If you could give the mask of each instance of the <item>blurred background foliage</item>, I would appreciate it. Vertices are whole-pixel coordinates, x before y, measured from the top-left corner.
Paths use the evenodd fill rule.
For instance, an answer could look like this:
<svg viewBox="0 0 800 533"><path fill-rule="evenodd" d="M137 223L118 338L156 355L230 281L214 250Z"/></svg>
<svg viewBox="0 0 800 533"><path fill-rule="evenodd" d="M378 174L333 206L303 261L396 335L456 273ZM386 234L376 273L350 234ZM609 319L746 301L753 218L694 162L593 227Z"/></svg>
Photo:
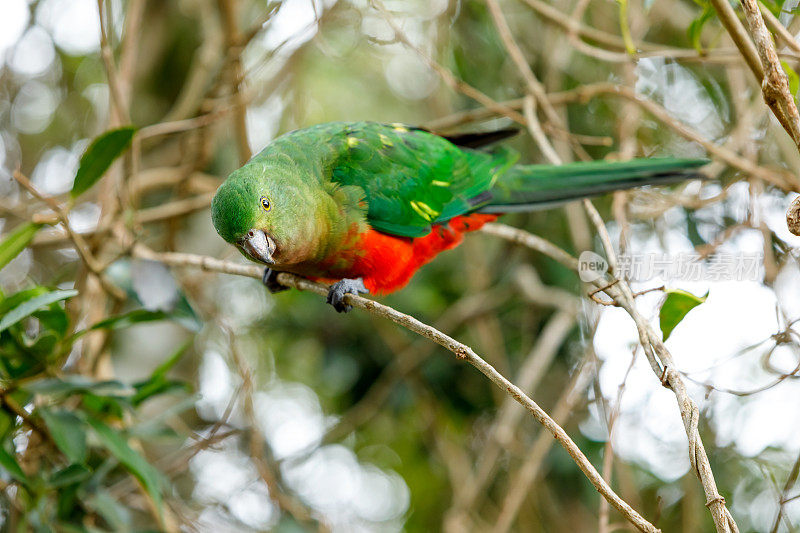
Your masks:
<svg viewBox="0 0 800 533"><path fill-rule="evenodd" d="M505 127L512 121L489 112L447 83L431 62L497 101L515 101L528 91L483 0L386 1L348 0L2 0L0 13L0 253L0 375L0 520L7 531L244 531L608 531L626 528L621 516L603 509L598 495L562 449L479 373L429 342L361 311L338 316L314 294L292 291L271 295L252 279L181 269L130 257L132 243L243 262L214 232L207 209L210 196L227 174L280 133L320 122L339 120L400 121L448 131ZM626 320L588 301L577 277L548 258L478 233L421 270L407 288L382 300L470 345L512 381L533 364L526 388L540 405L554 414L621 496L664 531L713 531L701 488L689 467L686 442L673 398L641 362L629 368L636 341ZM616 239L626 224L631 249L657 253L757 252L763 260L757 281L713 285L705 316L695 311L669 340L703 412L701 427L717 481L742 531L796 531L800 515L796 455L800 449L797 366L797 245L781 220L791 194L716 160L705 183L626 193L596 200ZM703 146L678 134L677 123L767 169L796 176L800 160L794 146L764 108L758 89L705 0L610 0L557 2L504 0L499 3L518 46L553 101L563 126L542 120L561 158L573 159L578 144L591 158L707 154ZM568 208L505 217L504 221L542 235L573 253L598 247L580 210ZM105 131L129 124L138 129L131 146L89 192L73 198L68 194L89 143ZM595 82L624 86L667 111L671 125L610 94L567 97ZM68 208L69 224L101 267L103 280L90 271L48 203L32 194L12 175L18 170L38 194ZM546 162L527 132L508 142L529 162ZM791 30L799 25L788 4L768 5ZM628 55L620 36L625 27L642 51ZM775 381L760 395L728 394ZM712 284L679 285L702 294ZM644 307L655 310L660 296L654 293ZM569 24L596 31L569 33ZM798 59L786 53L789 73Z"/></svg>

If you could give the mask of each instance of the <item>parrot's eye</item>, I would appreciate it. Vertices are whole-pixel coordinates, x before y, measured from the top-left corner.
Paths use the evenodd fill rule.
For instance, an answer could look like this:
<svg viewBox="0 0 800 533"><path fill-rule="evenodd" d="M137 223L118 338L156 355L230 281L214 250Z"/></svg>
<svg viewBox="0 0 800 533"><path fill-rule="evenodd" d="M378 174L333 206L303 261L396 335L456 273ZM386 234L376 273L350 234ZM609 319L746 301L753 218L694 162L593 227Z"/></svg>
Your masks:
<svg viewBox="0 0 800 533"><path fill-rule="evenodd" d="M265 211L269 211L271 209L271 205L269 200L266 196L262 196L260 199L260 203L262 207Z"/></svg>

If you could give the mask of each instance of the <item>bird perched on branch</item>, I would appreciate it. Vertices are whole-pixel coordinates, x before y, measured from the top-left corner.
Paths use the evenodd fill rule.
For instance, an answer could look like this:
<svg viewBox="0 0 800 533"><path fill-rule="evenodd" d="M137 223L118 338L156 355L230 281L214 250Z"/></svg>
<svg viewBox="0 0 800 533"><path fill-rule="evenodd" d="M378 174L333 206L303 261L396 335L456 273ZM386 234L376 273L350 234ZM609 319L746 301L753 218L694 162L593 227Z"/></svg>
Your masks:
<svg viewBox="0 0 800 533"><path fill-rule="evenodd" d="M411 126L370 122L337 122L318 125L283 135L229 176L219 188L212 202L212 220L219 235L251 260L265 264L264 284L273 292L283 289L276 281L276 272L284 271L331 284L327 300L339 313L351 309L343 300L346 293L388 293L403 287L419 268L441 252L459 245L465 232L474 231L503 213L534 210L589 196L650 184L664 184L699 177L692 169L705 164L707 160L664 158L615 162L597 161L561 165L516 165L518 155L507 149L480 149L515 134L515 130L444 136Z"/></svg>

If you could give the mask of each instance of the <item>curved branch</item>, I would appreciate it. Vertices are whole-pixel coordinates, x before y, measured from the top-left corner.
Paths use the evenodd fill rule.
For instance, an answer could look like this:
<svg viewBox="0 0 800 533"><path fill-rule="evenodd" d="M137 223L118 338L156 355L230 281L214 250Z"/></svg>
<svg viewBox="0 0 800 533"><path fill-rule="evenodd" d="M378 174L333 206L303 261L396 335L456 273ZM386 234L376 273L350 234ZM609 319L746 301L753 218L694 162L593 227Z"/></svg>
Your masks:
<svg viewBox="0 0 800 533"><path fill-rule="evenodd" d="M600 494L640 531L653 533L661 531L650 523L614 492L608 484L562 427L558 424L535 402L519 388L502 375L468 346L411 316L367 298L347 294L346 299L348 304L389 320L442 346L477 369L532 414L535 419L546 428L567 452ZM263 267L234 263L200 255L164 252L159 254L139 244L132 249L134 256L161 262L171 266L191 266L205 270L262 279ZM328 287L288 273L280 273L277 278L278 282L286 286L327 296Z"/></svg>
<svg viewBox="0 0 800 533"><path fill-rule="evenodd" d="M664 386L672 390L675 395L688 439L690 451L689 458L693 469L700 480L706 495L706 505L710 511L718 532L723 533L738 533L738 528L717 488L713 473L698 429L699 409L689 395L674 362L672 356L650 324L636 308L633 293L625 280L600 278L593 284L607 294L617 305L625 310L633 320L637 328L641 345L654 372ZM524 245L541 252L577 271L578 262L576 259L548 241L523 230L496 223L484 225L481 231ZM609 254L613 253L609 239L602 221L589 202L586 202L590 217L600 233L601 238Z"/></svg>

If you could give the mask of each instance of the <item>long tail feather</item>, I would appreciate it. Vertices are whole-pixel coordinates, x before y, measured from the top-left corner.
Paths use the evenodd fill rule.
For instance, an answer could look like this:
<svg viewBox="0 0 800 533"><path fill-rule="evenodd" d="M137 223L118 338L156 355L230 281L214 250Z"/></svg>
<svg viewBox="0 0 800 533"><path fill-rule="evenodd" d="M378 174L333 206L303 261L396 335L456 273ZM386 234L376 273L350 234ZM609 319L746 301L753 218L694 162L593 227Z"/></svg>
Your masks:
<svg viewBox="0 0 800 533"><path fill-rule="evenodd" d="M648 185L662 185L704 177L694 169L709 162L703 159L653 158L618 162L598 161L573 163L560 166L538 165L517 165L505 172L490 189L491 199L480 207L476 212L487 213L503 213L519 211L530 211L577 199L604 194L612 191Z"/></svg>

